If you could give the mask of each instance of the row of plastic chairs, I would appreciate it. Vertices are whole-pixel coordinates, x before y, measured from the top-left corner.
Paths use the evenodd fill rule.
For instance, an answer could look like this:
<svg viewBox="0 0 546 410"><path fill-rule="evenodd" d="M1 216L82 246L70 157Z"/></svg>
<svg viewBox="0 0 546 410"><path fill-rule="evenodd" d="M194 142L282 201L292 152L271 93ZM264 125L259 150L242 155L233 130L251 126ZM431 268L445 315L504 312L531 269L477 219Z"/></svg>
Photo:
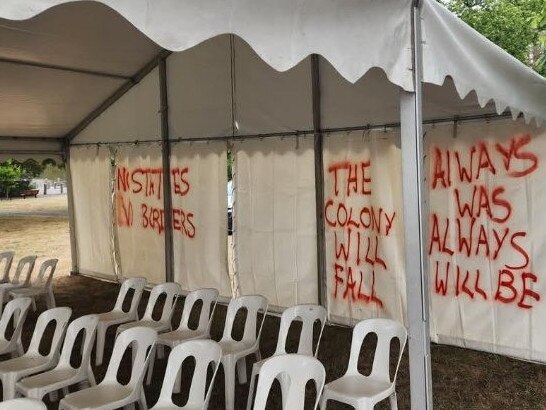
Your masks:
<svg viewBox="0 0 546 410"><path fill-rule="evenodd" d="M0 273L0 311L9 298L28 297L32 299L32 305L34 310L36 309L35 300L38 297L45 296L46 304L48 309L55 307L55 299L53 291L53 276L55 272L58 261L58 259L48 259L41 264L37 279L31 281L37 257L36 255L22 257L18 262L13 276L10 275L13 260L16 252L10 251L5 252L0 252L0 266L4 266Z"/></svg>

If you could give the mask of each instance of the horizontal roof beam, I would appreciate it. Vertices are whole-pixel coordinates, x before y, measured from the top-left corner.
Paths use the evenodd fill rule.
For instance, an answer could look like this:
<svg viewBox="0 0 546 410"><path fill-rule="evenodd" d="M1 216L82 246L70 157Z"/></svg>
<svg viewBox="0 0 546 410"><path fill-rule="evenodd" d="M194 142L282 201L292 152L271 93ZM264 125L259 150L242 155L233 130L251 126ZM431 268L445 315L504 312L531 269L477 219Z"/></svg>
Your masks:
<svg viewBox="0 0 546 410"><path fill-rule="evenodd" d="M0 135L0 141L4 141L27 142L44 142L59 143L63 143L64 138L60 137L47 137L25 136L6 136Z"/></svg>
<svg viewBox="0 0 546 410"><path fill-rule="evenodd" d="M73 139L95 119L103 113L107 109L118 100L135 85L140 82L143 78L159 65L159 62L163 59L169 56L172 52L167 50L163 50L151 60L126 82L120 86L117 90L98 106L70 131L66 135L64 138L69 141Z"/></svg>
<svg viewBox="0 0 546 410"><path fill-rule="evenodd" d="M4 63L38 68L45 69L56 70L74 73L103 77L118 79L123 80L129 80L132 78L130 76L94 70L79 68L63 66L54 64L50 64L37 62L5 58L0 57L0 63Z"/></svg>

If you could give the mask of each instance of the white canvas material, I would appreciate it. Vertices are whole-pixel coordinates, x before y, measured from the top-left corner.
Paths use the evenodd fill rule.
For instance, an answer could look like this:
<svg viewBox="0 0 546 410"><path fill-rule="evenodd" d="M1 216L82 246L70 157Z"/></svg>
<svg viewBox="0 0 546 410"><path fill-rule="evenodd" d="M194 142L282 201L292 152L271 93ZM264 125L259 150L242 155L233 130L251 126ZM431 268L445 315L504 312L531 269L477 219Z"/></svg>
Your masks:
<svg viewBox="0 0 546 410"><path fill-rule="evenodd" d="M32 281L29 287L19 288L10 291L10 295L12 298L29 297L33 299L33 306L35 309L35 298L42 296L45 296L47 308L50 309L56 306L53 290L53 276L55 272L58 261L58 259L50 259L43 262L40 268L38 276L35 280Z"/></svg>

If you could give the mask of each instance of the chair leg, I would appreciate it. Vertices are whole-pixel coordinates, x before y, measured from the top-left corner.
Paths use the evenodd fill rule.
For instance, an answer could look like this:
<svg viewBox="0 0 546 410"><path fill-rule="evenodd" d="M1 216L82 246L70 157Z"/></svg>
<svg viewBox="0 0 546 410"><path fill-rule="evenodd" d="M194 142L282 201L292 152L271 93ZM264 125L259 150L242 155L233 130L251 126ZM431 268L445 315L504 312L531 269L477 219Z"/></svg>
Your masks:
<svg viewBox="0 0 546 410"><path fill-rule="evenodd" d="M390 404L391 408L391 410L398 410L397 401L397 396L396 392L393 392L389 397Z"/></svg>
<svg viewBox="0 0 546 410"><path fill-rule="evenodd" d="M140 409L143 410L147 410L147 404L145 395L144 390L141 390L139 404Z"/></svg>
<svg viewBox="0 0 546 410"><path fill-rule="evenodd" d="M50 309L56 307L56 303L53 291L49 289L46 295L46 300L47 308Z"/></svg>
<svg viewBox="0 0 546 410"><path fill-rule="evenodd" d="M258 375L257 370L257 366L253 365L252 370L251 378L250 381L250 385L248 393L247 406L247 410L251 410L254 398L254 391L256 378Z"/></svg>
<svg viewBox="0 0 546 410"><path fill-rule="evenodd" d="M96 340L96 357L95 364L96 366L100 366L102 364L103 358L104 349L106 333L107 328L103 325L100 322L99 325L97 329Z"/></svg>
<svg viewBox="0 0 546 410"><path fill-rule="evenodd" d="M33 311L36 311L37 307L36 309L36 302L34 297L32 297L31 300L32 307Z"/></svg>
<svg viewBox="0 0 546 410"><path fill-rule="evenodd" d="M151 383L153 375L155 360L156 353L155 350L155 346L150 353L150 356L148 364L147 375L146 384L148 387Z"/></svg>
<svg viewBox="0 0 546 410"><path fill-rule="evenodd" d="M259 348L253 353L255 354L256 362L258 362L262 360L260 349Z"/></svg>
<svg viewBox="0 0 546 410"><path fill-rule="evenodd" d="M91 387L92 387L96 385L96 380L92 369L90 364L88 364L88 369L87 371L89 383Z"/></svg>
<svg viewBox="0 0 546 410"><path fill-rule="evenodd" d="M235 361L230 357L223 361L224 370L225 386L225 404L226 410L234 410L235 394L235 366L236 368Z"/></svg>
<svg viewBox="0 0 546 410"><path fill-rule="evenodd" d="M24 350L21 339L20 338L17 342L17 352L21 357L24 353Z"/></svg>
<svg viewBox="0 0 546 410"><path fill-rule="evenodd" d="M58 395L57 391L51 391L49 394L49 400L52 402L54 402L58 400Z"/></svg>
<svg viewBox="0 0 546 410"><path fill-rule="evenodd" d="M3 377L1 381L2 381L3 395L3 401L10 400L8 399L13 399L15 396L15 384L16 382L14 378L10 377L9 378L10 374L8 374L7 377Z"/></svg>
<svg viewBox="0 0 546 410"><path fill-rule="evenodd" d="M320 410L326 410L327 404L327 400L324 395L323 395L320 401Z"/></svg>
<svg viewBox="0 0 546 410"><path fill-rule="evenodd" d="M164 345L159 345L157 348L158 353L158 357L159 359L163 359L165 358L165 354Z"/></svg>
<svg viewBox="0 0 546 410"><path fill-rule="evenodd" d="M63 397L65 397L70 393L68 387L64 387L62 390L63 394Z"/></svg>
<svg viewBox="0 0 546 410"><path fill-rule="evenodd" d="M248 383L247 382L246 365L246 357L242 357L244 358L239 359L237 363L237 369L238 379L239 383L244 384Z"/></svg>

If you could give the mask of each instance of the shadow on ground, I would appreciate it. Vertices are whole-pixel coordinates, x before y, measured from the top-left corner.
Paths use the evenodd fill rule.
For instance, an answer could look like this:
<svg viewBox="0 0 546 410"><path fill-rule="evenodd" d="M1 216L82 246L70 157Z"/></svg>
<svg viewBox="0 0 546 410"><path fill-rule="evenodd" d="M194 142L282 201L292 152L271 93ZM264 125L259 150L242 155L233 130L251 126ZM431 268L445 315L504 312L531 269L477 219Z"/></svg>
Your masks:
<svg viewBox="0 0 546 410"><path fill-rule="evenodd" d="M434 404L435 409L546 409L546 367L500 356L447 346L432 345L432 356ZM81 276L58 278L55 283L55 290L58 306L71 306L74 318L87 314L104 312L112 308L119 289L118 285ZM326 326L319 350L319 358L326 368L327 382L339 377L345 372L351 340L351 328ZM268 357L274 352L280 319L269 315L265 322L261 343L262 357ZM398 377L397 386L399 409L409 409L409 382L407 350L404 355ZM156 360L152 384L145 388L148 405L152 406L158 398L167 360ZM209 409L224 409L224 374L220 367L214 387ZM104 377L113 345L115 329L111 329L107 336L104 364L94 370L98 383ZM223 329L226 307L218 305L213 322L212 338L219 341ZM27 319L24 330L23 343L26 350L30 340L37 314L46 307L40 300L37 313L31 313ZM248 385L236 384L236 409L245 409L248 392ZM270 398L268 409L280 409L280 388L274 385ZM183 302L179 302L172 322L177 325L180 318ZM130 366L128 359L123 365L120 379L127 379ZM146 292L140 304L140 315L143 313L148 296ZM330 404L327 409L350 409L346 405ZM372 349L364 349L362 359L370 358ZM247 360L247 372L249 376L254 358ZM389 409L388 402L379 404L376 409ZM46 400L49 409L56 409L59 403L50 403ZM182 402L187 394L183 391L176 399ZM293 338L288 344L294 348L295 344ZM363 359L362 367L369 369ZM312 408L309 399L306 408ZM186 384L190 379L185 376Z"/></svg>

